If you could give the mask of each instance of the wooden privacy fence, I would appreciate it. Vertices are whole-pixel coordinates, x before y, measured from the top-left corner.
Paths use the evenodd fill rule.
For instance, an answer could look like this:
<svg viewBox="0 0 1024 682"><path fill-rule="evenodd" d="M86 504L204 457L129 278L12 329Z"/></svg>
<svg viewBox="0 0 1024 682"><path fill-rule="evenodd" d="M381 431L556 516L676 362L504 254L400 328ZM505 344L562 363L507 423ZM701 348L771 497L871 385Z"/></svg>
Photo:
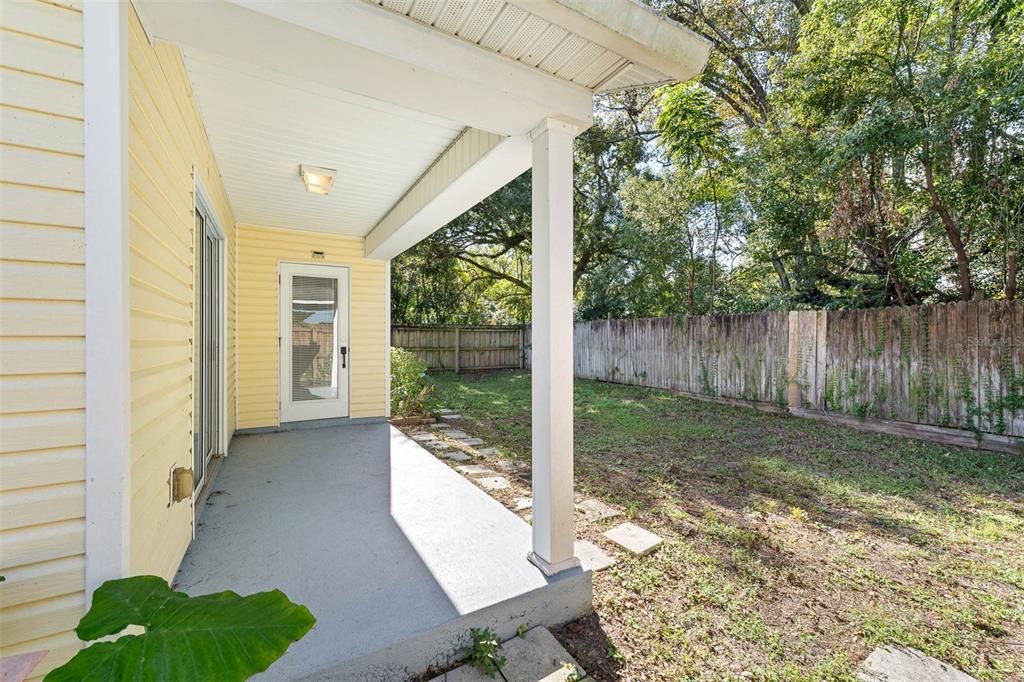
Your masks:
<svg viewBox="0 0 1024 682"><path fill-rule="evenodd" d="M938 305L857 310L774 312L752 314L576 322L574 333L574 360L576 377L666 389L701 396L757 404L773 404L803 416L828 415L871 422L886 432L923 434L930 427L966 430L962 445L978 434L994 434L996 449L1020 449L1024 433L1024 301L974 301ZM526 331L527 363L529 367L529 327Z"/></svg>
<svg viewBox="0 0 1024 682"><path fill-rule="evenodd" d="M520 326L457 326L393 325L391 331L391 345L411 351L426 363L430 370L472 371L517 368L524 368L524 328Z"/></svg>
<svg viewBox="0 0 1024 682"><path fill-rule="evenodd" d="M698 396L783 409L802 416L822 416L850 423L871 424L875 430L927 437L965 446L985 435L988 448L1018 451L1024 440L1024 303L1018 301L973 301L938 305L857 310L773 312L740 315L696 316L577 322L573 330L575 377L671 390ZM415 351L433 369L489 369L530 367L530 326L520 327L393 327L392 343Z"/></svg>

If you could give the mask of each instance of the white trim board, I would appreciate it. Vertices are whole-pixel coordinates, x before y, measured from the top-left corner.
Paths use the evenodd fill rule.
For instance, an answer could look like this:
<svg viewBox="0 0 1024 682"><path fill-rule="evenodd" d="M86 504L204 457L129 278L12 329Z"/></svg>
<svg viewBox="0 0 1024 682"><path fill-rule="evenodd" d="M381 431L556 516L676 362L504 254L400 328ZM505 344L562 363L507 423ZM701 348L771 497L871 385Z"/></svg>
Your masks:
<svg viewBox="0 0 1024 682"><path fill-rule="evenodd" d="M85 490L85 582L87 606L95 589L106 580L123 577L130 572L130 509L131 493L130 354L128 214L128 4L88 0L84 3L85 223L85 316L86 421Z"/></svg>

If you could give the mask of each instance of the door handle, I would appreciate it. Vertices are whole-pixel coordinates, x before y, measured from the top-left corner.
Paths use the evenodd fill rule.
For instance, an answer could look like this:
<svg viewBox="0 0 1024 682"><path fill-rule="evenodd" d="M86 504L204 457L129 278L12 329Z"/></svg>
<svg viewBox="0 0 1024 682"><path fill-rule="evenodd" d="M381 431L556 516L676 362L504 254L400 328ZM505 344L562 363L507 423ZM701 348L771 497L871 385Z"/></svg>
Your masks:
<svg viewBox="0 0 1024 682"><path fill-rule="evenodd" d="M346 346L341 346L339 349L342 365L341 365L343 369L347 367L347 352L348 350Z"/></svg>

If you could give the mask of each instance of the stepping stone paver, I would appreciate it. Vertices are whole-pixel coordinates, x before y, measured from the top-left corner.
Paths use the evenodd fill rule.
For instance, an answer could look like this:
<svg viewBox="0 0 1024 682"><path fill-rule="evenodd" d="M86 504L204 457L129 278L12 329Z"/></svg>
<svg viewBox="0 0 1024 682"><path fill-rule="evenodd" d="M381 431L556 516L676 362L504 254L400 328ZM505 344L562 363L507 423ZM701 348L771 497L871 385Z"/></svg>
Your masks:
<svg viewBox="0 0 1024 682"><path fill-rule="evenodd" d="M416 441L422 443L436 441L437 437L433 434L422 432L411 434L411 438Z"/></svg>
<svg viewBox="0 0 1024 682"><path fill-rule="evenodd" d="M501 645L501 650L506 659L505 664L501 666L501 676L510 682L563 682L589 680L584 671L545 627L535 627L525 633L524 638L515 637Z"/></svg>
<svg viewBox="0 0 1024 682"><path fill-rule="evenodd" d="M631 523L625 522L607 531L603 535L616 544L637 556L643 556L652 552L664 542L659 536Z"/></svg>
<svg viewBox="0 0 1024 682"><path fill-rule="evenodd" d="M462 438L457 440L463 445L471 447L481 445L486 442L479 438L472 438Z"/></svg>
<svg viewBox="0 0 1024 682"><path fill-rule="evenodd" d="M429 682L496 682L499 678L493 678L489 677L472 666L465 664L460 667L431 679Z"/></svg>
<svg viewBox="0 0 1024 682"><path fill-rule="evenodd" d="M452 428L449 424L441 422L430 424L430 428L434 429L443 430L451 429Z"/></svg>
<svg viewBox="0 0 1024 682"><path fill-rule="evenodd" d="M979 682L974 678L951 666L910 647L892 646L880 646L873 651L864 662L858 675L863 682Z"/></svg>
<svg viewBox="0 0 1024 682"><path fill-rule="evenodd" d="M483 448L478 450L478 454L485 456L496 456L499 454L497 448L493 447Z"/></svg>
<svg viewBox="0 0 1024 682"><path fill-rule="evenodd" d="M447 414L443 417L449 421L454 421L463 419L462 415L458 414Z"/></svg>
<svg viewBox="0 0 1024 682"><path fill-rule="evenodd" d="M509 481L505 478L501 476L495 476L491 477L483 477L471 479L486 490L491 491L500 490L508 488L510 485Z"/></svg>
<svg viewBox="0 0 1024 682"><path fill-rule="evenodd" d="M469 434L462 431L456 430L451 430L442 434L447 437L455 439L469 438Z"/></svg>
<svg viewBox="0 0 1024 682"><path fill-rule="evenodd" d="M462 473L472 477L483 476L496 476L500 474L487 466L476 464L469 465L462 465L455 468Z"/></svg>
<svg viewBox="0 0 1024 682"><path fill-rule="evenodd" d="M582 540L574 542L574 550L575 556L579 559L584 570L590 570L596 572L603 570L611 566L615 563L615 559L607 554L594 544L586 540Z"/></svg>
<svg viewBox="0 0 1024 682"><path fill-rule="evenodd" d="M500 459L494 463L494 466L504 471L517 474L526 470L529 469L529 465L520 461L508 459ZM481 449L479 452L484 453Z"/></svg>
<svg viewBox="0 0 1024 682"><path fill-rule="evenodd" d="M467 461L471 459L470 456L458 450L450 450L439 453L437 456L444 459L448 459L459 462Z"/></svg>
<svg viewBox="0 0 1024 682"><path fill-rule="evenodd" d="M532 508L532 497L517 497L514 501L514 507L515 511L522 511Z"/></svg>
<svg viewBox="0 0 1024 682"><path fill-rule="evenodd" d="M577 505L577 508L588 521L594 522L618 516L621 514L618 510L596 499L585 499Z"/></svg>
<svg viewBox="0 0 1024 682"><path fill-rule="evenodd" d="M438 410L438 414L441 415L445 415L454 413L454 410L453 410L446 408L442 408Z"/></svg>

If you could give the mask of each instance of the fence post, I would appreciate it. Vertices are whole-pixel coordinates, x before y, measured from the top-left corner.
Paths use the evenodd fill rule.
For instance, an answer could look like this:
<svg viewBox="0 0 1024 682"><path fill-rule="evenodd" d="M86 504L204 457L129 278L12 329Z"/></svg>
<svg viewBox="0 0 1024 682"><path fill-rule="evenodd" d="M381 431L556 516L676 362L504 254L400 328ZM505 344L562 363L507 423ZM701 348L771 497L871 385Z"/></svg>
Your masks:
<svg viewBox="0 0 1024 682"><path fill-rule="evenodd" d="M787 395L787 402L789 409L799 408L801 403L800 388L798 381L799 369L799 350L800 332L799 311L789 311L788 316L788 340L786 377L788 390Z"/></svg>
<svg viewBox="0 0 1024 682"><path fill-rule="evenodd" d="M525 336L526 324L524 323L520 325L519 332L519 368L522 369L525 367L525 352L526 354Z"/></svg>
<svg viewBox="0 0 1024 682"><path fill-rule="evenodd" d="M454 370L456 374L460 374L460 328L456 327L454 331L455 336L454 365Z"/></svg>

